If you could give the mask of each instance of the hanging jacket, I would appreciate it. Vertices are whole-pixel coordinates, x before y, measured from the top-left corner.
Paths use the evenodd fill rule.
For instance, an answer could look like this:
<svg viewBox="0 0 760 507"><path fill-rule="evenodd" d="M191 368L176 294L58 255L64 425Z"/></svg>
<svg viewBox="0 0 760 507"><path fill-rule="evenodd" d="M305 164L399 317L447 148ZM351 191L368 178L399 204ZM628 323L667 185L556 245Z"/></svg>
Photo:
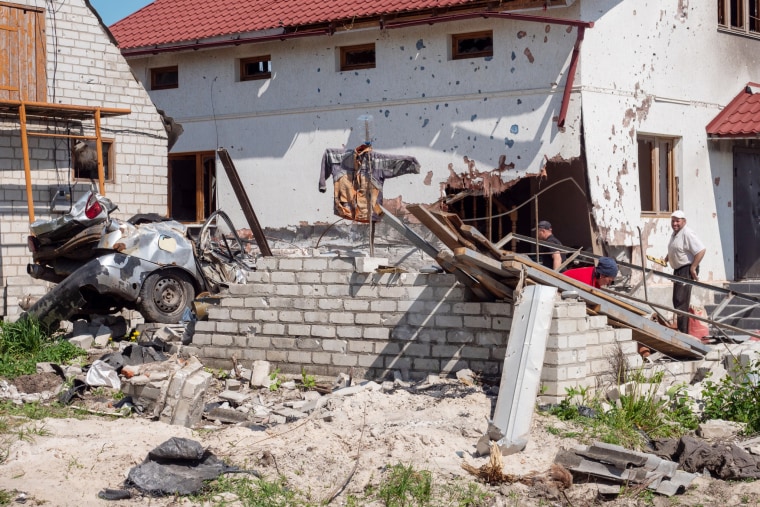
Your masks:
<svg viewBox="0 0 760 507"><path fill-rule="evenodd" d="M332 175L334 186L334 212L337 216L364 223L368 222L370 203L373 211L371 220L378 221L382 212L380 208L383 198L382 190L385 179L408 174L419 174L420 166L415 157L376 153L371 146L364 144L353 150L327 149L323 156L319 184L319 191L325 193L327 188L326 181Z"/></svg>

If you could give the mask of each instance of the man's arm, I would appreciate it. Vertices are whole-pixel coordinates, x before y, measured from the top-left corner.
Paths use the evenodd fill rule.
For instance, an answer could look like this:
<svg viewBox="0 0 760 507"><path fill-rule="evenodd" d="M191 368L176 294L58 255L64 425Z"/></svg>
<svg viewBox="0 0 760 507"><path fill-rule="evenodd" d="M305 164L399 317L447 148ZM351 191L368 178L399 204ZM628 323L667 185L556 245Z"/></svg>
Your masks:
<svg viewBox="0 0 760 507"><path fill-rule="evenodd" d="M696 254L693 261L691 265L690 272L692 280L698 280L697 269L704 256L706 252L706 249L702 249L701 251Z"/></svg>
<svg viewBox="0 0 760 507"><path fill-rule="evenodd" d="M557 271L558 270L562 263L562 259L561 255L559 251L555 251L552 253L553 265L553 270Z"/></svg>

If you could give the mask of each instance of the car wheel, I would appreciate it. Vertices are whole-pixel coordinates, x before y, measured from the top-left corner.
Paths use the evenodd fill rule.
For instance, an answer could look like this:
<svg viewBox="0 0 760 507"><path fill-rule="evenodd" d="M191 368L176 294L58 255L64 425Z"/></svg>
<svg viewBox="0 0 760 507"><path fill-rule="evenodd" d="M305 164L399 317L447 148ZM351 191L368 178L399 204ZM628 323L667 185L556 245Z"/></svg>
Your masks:
<svg viewBox="0 0 760 507"><path fill-rule="evenodd" d="M140 292L140 301L138 309L146 321L162 323L179 323L185 309L190 307L191 303L195 297L195 291L188 275L180 271L166 271L152 274L146 278Z"/></svg>

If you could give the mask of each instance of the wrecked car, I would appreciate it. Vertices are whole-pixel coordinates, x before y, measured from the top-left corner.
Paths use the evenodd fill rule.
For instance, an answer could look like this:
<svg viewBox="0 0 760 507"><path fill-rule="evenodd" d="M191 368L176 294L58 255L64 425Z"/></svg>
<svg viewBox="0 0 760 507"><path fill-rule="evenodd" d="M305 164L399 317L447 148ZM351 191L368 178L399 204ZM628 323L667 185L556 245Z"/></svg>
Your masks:
<svg viewBox="0 0 760 507"><path fill-rule="evenodd" d="M255 269L255 261L249 254L226 213L217 210L205 222L196 238L191 237L186 226L171 219L140 216L124 221L110 217L110 211L100 210L101 221L93 224L73 219L54 219L51 224L33 224L32 231L38 233L29 243L35 262L29 265L27 271L32 276L58 284L29 308L25 314L37 317L43 324L55 326L60 321L90 314L109 314L124 308L138 310L147 321L163 323L178 323L197 295L204 292L215 293L232 283L246 283L245 273ZM91 190L84 207L73 206L70 216L91 206L101 198ZM70 237L58 245L51 237ZM56 232L62 228L69 230L66 234Z"/></svg>

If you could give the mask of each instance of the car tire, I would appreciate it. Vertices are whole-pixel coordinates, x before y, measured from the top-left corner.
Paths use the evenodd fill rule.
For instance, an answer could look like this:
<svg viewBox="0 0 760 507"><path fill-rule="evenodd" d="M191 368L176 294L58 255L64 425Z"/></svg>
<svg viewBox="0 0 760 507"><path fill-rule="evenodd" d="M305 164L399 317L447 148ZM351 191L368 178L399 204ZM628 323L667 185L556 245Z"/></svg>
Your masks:
<svg viewBox="0 0 760 507"><path fill-rule="evenodd" d="M154 273L147 277L141 288L138 310L147 322L168 323L179 323L185 310L189 308L195 297L195 290L189 276L183 272L174 270Z"/></svg>

